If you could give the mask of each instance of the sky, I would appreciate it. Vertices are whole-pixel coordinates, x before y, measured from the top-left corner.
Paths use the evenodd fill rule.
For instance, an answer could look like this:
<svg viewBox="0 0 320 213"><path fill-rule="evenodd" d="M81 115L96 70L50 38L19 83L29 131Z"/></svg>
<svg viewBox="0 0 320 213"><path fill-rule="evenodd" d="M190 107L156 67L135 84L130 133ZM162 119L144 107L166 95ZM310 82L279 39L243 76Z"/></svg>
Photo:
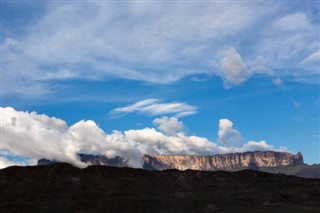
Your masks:
<svg viewBox="0 0 320 213"><path fill-rule="evenodd" d="M0 168L12 165L34 165L38 159L43 158L67 162L79 166L84 166L77 157L77 153L100 154L109 157L121 156L129 160L130 166L141 167L141 155L154 153L169 154L200 154L207 155L234 152L274 150L296 153L301 151L307 164L320 163L320 5L318 1L112 1L5 1L1 2L1 121Z"/></svg>

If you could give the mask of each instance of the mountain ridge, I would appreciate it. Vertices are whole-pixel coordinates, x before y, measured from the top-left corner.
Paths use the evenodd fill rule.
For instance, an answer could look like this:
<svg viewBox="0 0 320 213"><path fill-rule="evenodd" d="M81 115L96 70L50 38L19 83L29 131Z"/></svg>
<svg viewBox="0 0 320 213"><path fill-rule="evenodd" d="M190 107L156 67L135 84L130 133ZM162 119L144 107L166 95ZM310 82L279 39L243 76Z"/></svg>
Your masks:
<svg viewBox="0 0 320 213"><path fill-rule="evenodd" d="M256 164L257 167L267 167L295 165L303 164L303 156L301 152L294 154L286 152L264 151L249 151L245 152L241 152L210 155L183 155L179 154L175 155L157 154L145 154L142 158L143 163L141 167L153 170L176 169L183 170L189 169L200 170L224 170L233 169L238 167L249 168L249 164ZM111 158L101 155L95 155L80 153L78 155L80 160L88 165L106 165L120 167L128 167L128 161L118 156ZM58 161L42 158L38 161L38 165L44 165L53 163ZM161 164L163 166L155 165L157 164Z"/></svg>
<svg viewBox="0 0 320 213"><path fill-rule="evenodd" d="M65 163L57 163L50 165L46 165L23 167L14 166L0 170L0 208L2 212L129 212L266 212L319 212L320 206L320 179L308 179L280 174L272 174L258 171L244 170L236 172L216 171L204 171L186 170L182 171L174 169L161 171L157 171L129 168L121 168L96 165L81 169Z"/></svg>
<svg viewBox="0 0 320 213"><path fill-rule="evenodd" d="M237 171L247 169L263 171L273 173L280 173L308 178L320 178L320 164L316 165L308 165L303 163L303 156L301 152L294 154L285 152L263 151L253 151L255 152L232 153L213 155L164 155L162 154L144 155L142 160L143 162L142 168L148 170L166 170L170 169L187 170L187 169L203 171L216 171L220 170L229 171ZM90 166L97 165L101 165L119 167L129 167L128 161L120 157L110 158L110 159L105 156L97 155L79 154L80 160ZM52 161L45 159L40 159L37 165L47 165L57 163L56 161ZM220 166L216 166L216 162L221 163ZM243 164L241 164L241 159L244 159Z"/></svg>

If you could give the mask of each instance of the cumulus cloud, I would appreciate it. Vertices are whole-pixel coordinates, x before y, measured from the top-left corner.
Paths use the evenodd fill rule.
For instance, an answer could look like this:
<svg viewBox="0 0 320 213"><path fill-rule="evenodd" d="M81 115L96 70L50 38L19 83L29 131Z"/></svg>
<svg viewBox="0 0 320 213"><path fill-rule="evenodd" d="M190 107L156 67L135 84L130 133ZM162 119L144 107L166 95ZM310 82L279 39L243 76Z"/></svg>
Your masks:
<svg viewBox="0 0 320 213"><path fill-rule="evenodd" d="M168 118L170 117L164 116L163 117L155 119L153 122L153 124L157 125L157 128L162 132L167 135L175 135L179 132L183 132L184 131L184 127L182 122L178 121L178 119L174 117Z"/></svg>
<svg viewBox="0 0 320 213"><path fill-rule="evenodd" d="M2 150L1 161L2 167L13 165L18 165L35 164L36 160L43 158L70 163L79 167L87 166L81 162L77 154L80 153L105 155L110 158L118 156L122 157L128 161L129 165L133 167L142 167L142 156L145 154L186 154L209 155L222 153L250 151L257 150L277 150L273 146L268 144L264 141L256 142L251 141L241 147L229 146L221 146L205 138L196 136L188 136L184 130L183 123L174 117L164 117L156 119L153 122L160 131L158 131L154 128L133 129L122 132L116 131L109 133L104 132L94 121L81 121L69 126L63 120L45 115L41 115L34 112L27 112L17 111L12 108L9 107L5 108L1 108L3 114L1 125L2 136L1 141ZM241 135L237 130L233 129L233 123L227 119L220 119L219 139L227 143L237 138ZM26 158L29 160L21 161L13 161L8 158L9 154L12 159L19 159Z"/></svg>
<svg viewBox="0 0 320 213"><path fill-rule="evenodd" d="M264 141L257 142L255 141L250 141L242 147L245 148L243 149L250 151L252 151L257 150L257 149L262 151L271 150L274 148L273 146L268 144Z"/></svg>
<svg viewBox="0 0 320 213"><path fill-rule="evenodd" d="M233 48L229 48L226 52L224 57L221 62L221 75L224 80L224 83L226 87L230 87L230 85L236 85L240 84L245 81L250 75L246 68L246 66L241 57L239 53Z"/></svg>
<svg viewBox="0 0 320 213"><path fill-rule="evenodd" d="M68 133L69 129L65 121L53 117L49 117L45 115L39 115L34 112L29 113L16 111L12 108L1 108L3 114L2 121L2 132L1 145L5 148L9 150L15 155L29 156L33 158L38 159L47 156L48 159L60 159L65 162L74 163L78 166L85 166L80 162L78 161L77 156L73 153L80 151L80 143L74 139L74 135Z"/></svg>
<svg viewBox="0 0 320 213"><path fill-rule="evenodd" d="M181 102L177 102L163 103L158 99L146 99L127 106L116 108L110 112L111 117L112 116L123 116L130 113L138 113L151 116L166 115L170 114L175 116L176 117L183 117L197 113L197 107Z"/></svg>
<svg viewBox="0 0 320 213"><path fill-rule="evenodd" d="M36 163L36 161L35 159L31 159L27 157L21 158L16 158L12 152L10 152L10 150L3 148L2 147L1 140L0 142L0 146L1 144L0 151L0 169L1 169L12 166L23 166L32 165Z"/></svg>
<svg viewBox="0 0 320 213"><path fill-rule="evenodd" d="M261 75L274 76L274 71L267 66L267 62L265 57L259 56L252 60L250 60L246 63L241 56L237 50L231 47L225 51L224 57L221 61L220 71L219 75L220 75L224 82L224 87L227 88L241 84L248 80L251 76L256 74Z"/></svg>
<svg viewBox="0 0 320 213"><path fill-rule="evenodd" d="M19 162L13 162L7 159L8 158L0 157L0 169L2 169L8 167L17 165L21 165L21 163Z"/></svg>
<svg viewBox="0 0 320 213"><path fill-rule="evenodd" d="M222 142L226 145L232 145L239 144L241 141L241 135L239 131L233 128L233 122L228 119L220 119L219 122L218 139L219 137L220 142Z"/></svg>
<svg viewBox="0 0 320 213"><path fill-rule="evenodd" d="M23 163L18 161L11 161L8 159L0 156L0 169L1 169L12 166L24 166L27 165Z"/></svg>
<svg viewBox="0 0 320 213"><path fill-rule="evenodd" d="M243 145L242 149L246 151L262 151L275 150L275 149L274 146L266 143L266 141L258 141L260 142L254 141L250 141ZM281 147L278 149L276 149L278 151L288 152L288 149L285 147Z"/></svg>

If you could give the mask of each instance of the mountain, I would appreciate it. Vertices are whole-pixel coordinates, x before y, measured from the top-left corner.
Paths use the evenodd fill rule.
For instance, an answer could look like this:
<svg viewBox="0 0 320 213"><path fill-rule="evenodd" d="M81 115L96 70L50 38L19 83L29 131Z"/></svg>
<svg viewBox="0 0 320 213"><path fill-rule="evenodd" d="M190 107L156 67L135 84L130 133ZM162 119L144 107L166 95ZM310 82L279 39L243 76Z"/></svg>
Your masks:
<svg viewBox="0 0 320 213"><path fill-rule="evenodd" d="M119 167L128 167L128 162L122 158L118 156L114 158L108 158L104 156L100 155L81 154L78 154L80 161L85 163L89 166L96 165L101 165ZM58 163L58 161L45 159L46 158L41 158L43 159L38 160L37 165L49 165L53 164Z"/></svg>
<svg viewBox="0 0 320 213"><path fill-rule="evenodd" d="M111 158L111 159L104 156L95 155L79 154L79 156L82 162L84 162L88 165L90 166L93 165L107 165L119 167L126 167L128 166L128 162L122 158L118 156L114 158Z"/></svg>
<svg viewBox="0 0 320 213"><path fill-rule="evenodd" d="M246 169L257 170L273 173L280 173L302 177L311 178L320 178L320 164L316 165L308 165L303 163L303 157L301 153L293 154L285 152L261 151L254 151L256 152L233 153L207 156L193 155L166 155L156 154L143 156L143 168L149 170L160 170L175 169L184 170L188 169L206 171L215 171L219 170L232 171L237 171ZM104 156L98 155L79 154L80 160L90 166L93 165L104 165L118 167L128 167L128 162L121 157L117 157L110 159ZM37 165L47 165L57 163L56 161L52 161L45 159L40 159Z"/></svg>
<svg viewBox="0 0 320 213"><path fill-rule="evenodd" d="M304 163L302 153L293 154L284 152L263 151L265 152L255 151L256 152L233 153L208 156L186 155L145 155L143 168L151 170L158 170L175 169L184 170L188 169L206 171L216 171L220 170L229 171L237 171L246 169L257 170L272 173L279 173L301 177L310 178L320 178L320 164L308 165Z"/></svg>
<svg viewBox="0 0 320 213"><path fill-rule="evenodd" d="M300 152L295 155L290 153L284 152L262 151L254 151L256 152L233 153L214 155L209 156L189 155L144 155L144 168L149 169L161 170L170 169L175 169L184 170L188 169L199 170L211 171L220 170L235 170L247 168L252 169L258 169L261 167L293 166L303 164L303 157Z"/></svg>
<svg viewBox="0 0 320 213"><path fill-rule="evenodd" d="M255 152L234 153L211 155L172 155L154 154L144 155L142 160L143 162L143 168L151 170L158 170L175 169L184 170L188 169L199 170L207 170L211 171L216 170L231 170L248 168L252 169L262 167L292 166L303 164L303 158L302 153L299 152L295 155L291 153L284 152L264 151L253 151ZM100 155L78 154L80 160L88 165L103 165L119 167L127 167L129 162L120 157L110 158ZM56 163L56 161L52 161L45 159L40 159L37 165L46 165Z"/></svg>
<svg viewBox="0 0 320 213"><path fill-rule="evenodd" d="M307 179L279 174L273 174L250 170L244 170L236 172L215 171L217 172L187 170L183 171L175 170L156 171L139 169L110 167L106 166L91 166L84 169L80 169L64 163L58 163L50 165L23 167L10 167L0 170L0 212L95 212L238 212L270 212L274 213L281 212L320 212L320 179Z"/></svg>

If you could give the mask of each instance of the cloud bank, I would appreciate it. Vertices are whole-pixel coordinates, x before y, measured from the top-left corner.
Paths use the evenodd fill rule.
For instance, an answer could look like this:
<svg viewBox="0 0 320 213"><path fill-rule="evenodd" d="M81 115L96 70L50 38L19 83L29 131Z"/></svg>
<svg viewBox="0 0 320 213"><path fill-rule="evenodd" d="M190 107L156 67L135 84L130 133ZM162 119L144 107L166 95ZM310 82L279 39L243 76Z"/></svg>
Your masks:
<svg viewBox="0 0 320 213"><path fill-rule="evenodd" d="M3 117L2 116L1 131L2 131L0 161L2 168L12 165L18 165L35 164L36 160L43 158L70 163L79 167L85 167L86 165L80 161L77 154L81 153L105 155L110 158L118 156L128 160L130 166L135 167L141 167L141 157L145 154L186 154L209 155L223 153L259 150L286 150L286 148L277 149L263 141L250 141L244 144L240 147L228 146L221 146L203 137L194 136L190 136L185 133L183 123L174 117L163 117L155 119L153 122L160 131L158 131L154 128L133 129L122 132L118 131L107 133L100 129L94 121L88 120L83 120L69 126L63 120L34 112L29 112L17 111L10 107L5 108L1 108ZM241 134L232 127L232 122L227 119L220 119L219 139L227 143L234 138L227 135L236 135ZM29 160L21 161L24 157Z"/></svg>
<svg viewBox="0 0 320 213"><path fill-rule="evenodd" d="M0 169L1 169L12 166L25 166L27 165L23 163L18 161L12 161L4 157L0 156Z"/></svg>

